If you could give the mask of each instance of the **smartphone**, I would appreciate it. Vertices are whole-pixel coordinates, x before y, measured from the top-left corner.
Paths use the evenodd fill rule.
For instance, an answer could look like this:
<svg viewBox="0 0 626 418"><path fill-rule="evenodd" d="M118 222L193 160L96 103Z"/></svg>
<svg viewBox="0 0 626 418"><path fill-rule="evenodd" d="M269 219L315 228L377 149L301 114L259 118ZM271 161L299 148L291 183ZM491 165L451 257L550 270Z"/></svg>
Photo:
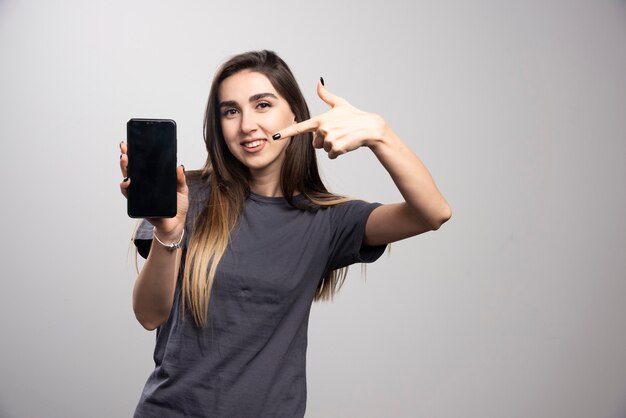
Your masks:
<svg viewBox="0 0 626 418"><path fill-rule="evenodd" d="M132 118L127 123L127 139L128 173L130 184L128 190L127 211L130 218L170 218L175 216L177 211L177 181L176 177L177 147L176 125L175 121L168 119L138 119Z"/></svg>

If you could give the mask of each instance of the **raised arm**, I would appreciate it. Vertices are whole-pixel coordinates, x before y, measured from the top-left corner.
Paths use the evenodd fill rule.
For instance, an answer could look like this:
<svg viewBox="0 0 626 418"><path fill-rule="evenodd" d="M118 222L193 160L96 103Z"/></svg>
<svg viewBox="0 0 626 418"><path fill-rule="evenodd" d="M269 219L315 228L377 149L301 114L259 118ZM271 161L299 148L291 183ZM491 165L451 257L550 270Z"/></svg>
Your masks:
<svg viewBox="0 0 626 418"><path fill-rule="evenodd" d="M384 205L375 209L370 215L366 226L365 239L365 244L370 245L385 244L437 229L451 217L451 209L437 187L428 170L415 153L385 124L382 135L372 144L368 146L373 152L390 175L404 199L402 203Z"/></svg>
<svg viewBox="0 0 626 418"><path fill-rule="evenodd" d="M145 329L152 330L156 328L168 319L172 307L182 250L178 249L172 251L154 239L149 254L135 282L133 293L133 308L136 318ZM164 244L177 243L182 235L188 207L188 192L183 166L178 166L177 171L177 214L174 218L152 219L147 219L155 228L155 234ZM121 142L120 147L121 152L120 166L124 179L120 184L121 193L127 198L129 185L132 180L127 177L128 156L126 154L126 144Z"/></svg>
<svg viewBox="0 0 626 418"><path fill-rule="evenodd" d="M331 93L319 82L317 88L319 97L332 108L326 113L288 127L273 135L274 140L290 137L305 132L314 132L313 146L325 150L331 159L363 146L370 148L390 175L405 201L400 203L383 205L372 212L368 219L364 241L368 245L386 244L425 232L437 229L451 217L451 209L439 191L426 167L417 156L393 131L379 115L362 111L354 107L344 99Z"/></svg>

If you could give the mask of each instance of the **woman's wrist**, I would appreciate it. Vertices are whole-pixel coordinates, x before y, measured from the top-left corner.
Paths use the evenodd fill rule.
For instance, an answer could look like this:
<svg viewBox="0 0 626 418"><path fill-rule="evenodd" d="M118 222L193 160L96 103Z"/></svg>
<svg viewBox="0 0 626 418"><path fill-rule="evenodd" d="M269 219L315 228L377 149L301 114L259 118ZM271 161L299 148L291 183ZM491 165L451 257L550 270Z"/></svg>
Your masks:
<svg viewBox="0 0 626 418"><path fill-rule="evenodd" d="M180 226L168 231L162 230L156 227L153 228L153 234L161 241L166 244L170 243L174 243L179 241L184 232L184 228L182 224Z"/></svg>
<svg viewBox="0 0 626 418"><path fill-rule="evenodd" d="M381 147L387 144L395 138L397 138L391 128L381 116L375 115L378 119L376 126L370 138L366 144L372 151L376 152L376 149Z"/></svg>
<svg viewBox="0 0 626 418"><path fill-rule="evenodd" d="M153 234L154 238L158 243L159 244L164 247L171 252L181 248L181 244L185 233L185 230L183 229L180 236L178 240L174 241L169 241L165 242L159 238L158 234L156 232L156 227L154 227L153 230Z"/></svg>

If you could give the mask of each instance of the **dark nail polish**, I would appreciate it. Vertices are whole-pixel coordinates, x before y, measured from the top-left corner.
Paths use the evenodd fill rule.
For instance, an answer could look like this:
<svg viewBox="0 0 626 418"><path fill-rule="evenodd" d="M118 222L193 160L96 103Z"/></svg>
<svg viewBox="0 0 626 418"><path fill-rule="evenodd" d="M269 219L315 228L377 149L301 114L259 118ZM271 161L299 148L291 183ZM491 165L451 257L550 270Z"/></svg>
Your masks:
<svg viewBox="0 0 626 418"><path fill-rule="evenodd" d="M123 154L120 154L120 159L122 159Z"/></svg>
<svg viewBox="0 0 626 418"><path fill-rule="evenodd" d="M277 133L272 136L273 140L277 140L281 138L281 137L280 133Z"/></svg>
<svg viewBox="0 0 626 418"><path fill-rule="evenodd" d="M185 169L184 165L181 164L181 166L183 170L184 174L185 173Z"/></svg>
<svg viewBox="0 0 626 418"><path fill-rule="evenodd" d="M320 81L323 86L325 85L323 77L320 77Z"/></svg>
<svg viewBox="0 0 626 418"><path fill-rule="evenodd" d="M127 182L129 179L129 177L125 177L123 180L123 182Z"/></svg>

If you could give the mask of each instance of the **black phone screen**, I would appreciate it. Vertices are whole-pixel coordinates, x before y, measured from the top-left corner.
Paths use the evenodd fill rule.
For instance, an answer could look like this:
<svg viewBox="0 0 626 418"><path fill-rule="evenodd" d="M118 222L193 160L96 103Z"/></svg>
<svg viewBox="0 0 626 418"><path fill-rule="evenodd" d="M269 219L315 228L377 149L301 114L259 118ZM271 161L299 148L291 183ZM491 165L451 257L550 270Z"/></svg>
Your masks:
<svg viewBox="0 0 626 418"><path fill-rule="evenodd" d="M127 124L127 135L128 175L130 179L130 184L128 190L128 216L135 218L167 218L174 217L177 211L176 170L177 149L176 130L176 124L173 120L161 119L130 119Z"/></svg>

